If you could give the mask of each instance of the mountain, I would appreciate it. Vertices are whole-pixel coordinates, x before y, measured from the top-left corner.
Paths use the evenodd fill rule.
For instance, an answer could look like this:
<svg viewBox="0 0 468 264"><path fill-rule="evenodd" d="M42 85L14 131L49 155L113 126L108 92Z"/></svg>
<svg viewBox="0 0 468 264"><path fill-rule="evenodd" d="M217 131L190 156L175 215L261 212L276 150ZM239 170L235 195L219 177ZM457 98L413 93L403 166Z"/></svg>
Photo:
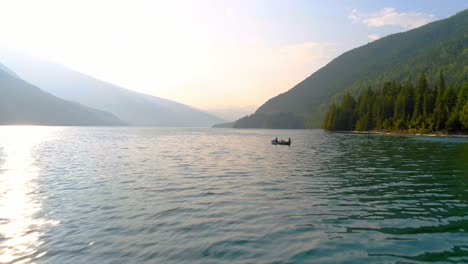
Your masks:
<svg viewBox="0 0 468 264"><path fill-rule="evenodd" d="M213 125L212 127L215 128L232 128L234 124L233 122L229 122L225 123L222 123Z"/></svg>
<svg viewBox="0 0 468 264"><path fill-rule="evenodd" d="M0 63L0 71L2 71L11 75L17 78L19 78L19 76L14 72L10 69Z"/></svg>
<svg viewBox="0 0 468 264"><path fill-rule="evenodd" d="M404 80L408 78L416 78L420 73L425 73L429 76L437 76L437 72L442 69L446 72L447 85L459 85L468 78L468 70L466 64L468 60L468 10L465 10L449 18L433 22L424 26L405 32L391 35L344 53L288 91L269 100L259 108L253 115L242 118L236 122L235 127L274 128L303 127L318 127L328 106L333 99L340 98L346 89L356 95L368 87L380 87L383 82L390 80ZM290 115L294 120L290 122L283 117ZM435 80L429 79L430 84ZM296 120L302 120L299 124Z"/></svg>
<svg viewBox="0 0 468 264"><path fill-rule="evenodd" d="M195 127L206 127L225 121L220 118L180 103L128 90L72 70L60 65L26 55L10 51L1 50L0 54L0 58L22 78L27 81L56 96L66 100L75 101L84 105L109 112L115 115L122 120L133 125L146 126L172 126Z"/></svg>
<svg viewBox="0 0 468 264"><path fill-rule="evenodd" d="M18 78L9 70L4 66L0 64L0 125L13 125L17 124L38 125L88 126L105 126L124 125L126 124L113 115L99 110L94 109L72 102L61 99L43 91L36 87Z"/></svg>
<svg viewBox="0 0 468 264"><path fill-rule="evenodd" d="M250 106L224 106L213 107L205 110L210 113L223 119L230 122L234 121L244 116L249 114L254 113L258 106L254 106L250 105Z"/></svg>

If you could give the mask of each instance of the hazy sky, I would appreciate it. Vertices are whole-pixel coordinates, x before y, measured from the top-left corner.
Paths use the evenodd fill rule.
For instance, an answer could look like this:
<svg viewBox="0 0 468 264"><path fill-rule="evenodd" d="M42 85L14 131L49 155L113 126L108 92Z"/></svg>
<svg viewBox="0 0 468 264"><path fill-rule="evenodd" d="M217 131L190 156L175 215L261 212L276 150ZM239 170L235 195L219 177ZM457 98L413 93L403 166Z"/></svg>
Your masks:
<svg viewBox="0 0 468 264"><path fill-rule="evenodd" d="M12 48L60 63L79 71L130 89L174 100L201 108L214 108L258 106L271 97L287 90L344 51L392 33L408 30L436 19L445 18L468 7L468 0L439 1L378 1L370 0L354 1L232 0L193 1L85 0L70 1L64 0L16 0L6 1L0 0L0 47Z"/></svg>

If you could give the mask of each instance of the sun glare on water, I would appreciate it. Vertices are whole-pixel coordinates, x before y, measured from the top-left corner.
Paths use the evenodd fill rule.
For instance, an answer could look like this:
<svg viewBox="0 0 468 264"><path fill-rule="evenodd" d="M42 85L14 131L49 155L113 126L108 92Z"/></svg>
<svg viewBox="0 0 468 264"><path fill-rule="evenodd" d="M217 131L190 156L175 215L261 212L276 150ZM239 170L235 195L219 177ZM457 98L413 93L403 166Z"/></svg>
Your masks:
<svg viewBox="0 0 468 264"><path fill-rule="evenodd" d="M40 127L28 126L13 126L9 127L0 127L0 263L28 263L33 262L33 257L43 256L46 252L39 252L38 248L42 243L40 238L43 227L47 224L55 224L53 221L39 218L36 216L41 210L42 205L38 195L39 189L37 178L39 174L39 167L35 164L34 149L40 145L53 138L55 133L59 128Z"/></svg>

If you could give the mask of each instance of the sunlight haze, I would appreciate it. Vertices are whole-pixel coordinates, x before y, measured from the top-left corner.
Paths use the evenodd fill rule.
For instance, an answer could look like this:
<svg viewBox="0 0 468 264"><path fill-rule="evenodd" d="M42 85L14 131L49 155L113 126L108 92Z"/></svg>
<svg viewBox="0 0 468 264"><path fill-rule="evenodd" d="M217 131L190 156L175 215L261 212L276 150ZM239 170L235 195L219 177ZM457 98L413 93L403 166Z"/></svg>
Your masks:
<svg viewBox="0 0 468 264"><path fill-rule="evenodd" d="M111 0L0 0L0 264L123 263L147 264L162 263L193 264L276 263L468 263L468 0Z"/></svg>
<svg viewBox="0 0 468 264"><path fill-rule="evenodd" d="M351 48L380 38L390 33L402 31L452 14L450 9L441 14L435 14L421 10L400 10L397 2L391 7L382 8L367 4L364 8L348 2L331 1L335 4L325 4L318 1L296 1L292 3L284 1L67 1L52 0L38 1L16 0L12 1L1 1L0 28L2 35L0 47L12 49L50 60L84 73L129 89L173 100L202 109L235 108L245 108L249 106L259 106L271 97L288 90L341 53ZM330 33L334 30L343 31L341 37ZM353 31L352 37L346 31ZM399 25L394 18L403 23Z"/></svg>

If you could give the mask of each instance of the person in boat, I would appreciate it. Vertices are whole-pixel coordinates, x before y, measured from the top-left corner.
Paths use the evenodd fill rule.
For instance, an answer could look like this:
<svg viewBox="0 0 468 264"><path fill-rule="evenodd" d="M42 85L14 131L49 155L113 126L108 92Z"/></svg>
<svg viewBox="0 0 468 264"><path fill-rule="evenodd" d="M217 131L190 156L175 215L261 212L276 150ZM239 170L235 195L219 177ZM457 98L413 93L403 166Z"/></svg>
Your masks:
<svg viewBox="0 0 468 264"><path fill-rule="evenodd" d="M274 142L278 142L278 138L277 137L272 141Z"/></svg>
<svg viewBox="0 0 468 264"><path fill-rule="evenodd" d="M290 145L291 142L291 138L289 137L288 142Z"/></svg>

